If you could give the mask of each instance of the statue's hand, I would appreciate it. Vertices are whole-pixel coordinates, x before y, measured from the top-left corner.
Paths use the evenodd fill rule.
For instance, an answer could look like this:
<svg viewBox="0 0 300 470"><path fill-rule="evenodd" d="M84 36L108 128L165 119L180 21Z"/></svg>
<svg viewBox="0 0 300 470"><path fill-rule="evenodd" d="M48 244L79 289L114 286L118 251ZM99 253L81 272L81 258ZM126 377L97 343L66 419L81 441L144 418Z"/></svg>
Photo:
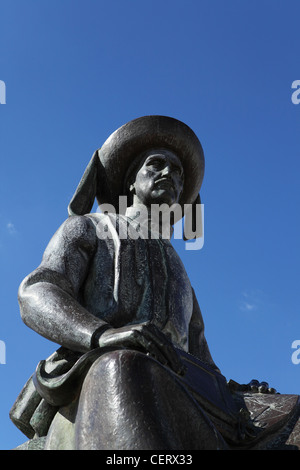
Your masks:
<svg viewBox="0 0 300 470"><path fill-rule="evenodd" d="M99 347L116 347L133 349L138 350L150 355L161 363L161 364L169 366L173 371L179 374L183 374L183 364L177 352L170 341L166 337L163 333L158 330L154 325L142 323L143 324L131 325L119 328L111 328L102 333L99 339Z"/></svg>
<svg viewBox="0 0 300 470"><path fill-rule="evenodd" d="M233 392L237 391L238 392L248 392L257 393L270 394L274 394L278 393L275 388L269 387L268 383L263 381L261 382L255 379L251 380L248 384L240 384L231 379L228 383L229 387Z"/></svg>
<svg viewBox="0 0 300 470"><path fill-rule="evenodd" d="M247 384L251 392L262 393L268 394L272 394L276 393L276 390L273 388L269 387L269 384L266 382L259 382L258 380L254 379L248 384Z"/></svg>

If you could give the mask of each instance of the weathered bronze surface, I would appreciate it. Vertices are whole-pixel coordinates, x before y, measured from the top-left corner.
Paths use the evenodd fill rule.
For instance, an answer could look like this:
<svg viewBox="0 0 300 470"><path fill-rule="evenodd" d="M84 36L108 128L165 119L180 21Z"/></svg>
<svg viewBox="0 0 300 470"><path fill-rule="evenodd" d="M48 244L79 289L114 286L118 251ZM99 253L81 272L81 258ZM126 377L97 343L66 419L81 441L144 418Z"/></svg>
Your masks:
<svg viewBox="0 0 300 470"><path fill-rule="evenodd" d="M199 195L204 173L204 156L200 142L191 129L179 121L164 116L147 116L130 122L116 131L93 156L69 206L69 217L53 236L37 269L26 277L19 288L19 303L23 321L33 330L61 346L47 359L40 362L17 399L10 413L11 419L29 439L20 449L154 450L233 449L300 449L299 398L295 395L279 395L265 383L252 383L243 386L232 381L228 383L212 359L205 337L202 315L195 295L183 265L169 239L163 237L161 223L154 228L149 224L151 204L191 205L191 212L200 201ZM106 213L90 213L96 197L100 205L109 204L117 210ZM119 196L126 196L130 204L125 213L120 210ZM142 233L143 237L121 236L120 233ZM140 210L146 207L147 216L141 223Z"/></svg>

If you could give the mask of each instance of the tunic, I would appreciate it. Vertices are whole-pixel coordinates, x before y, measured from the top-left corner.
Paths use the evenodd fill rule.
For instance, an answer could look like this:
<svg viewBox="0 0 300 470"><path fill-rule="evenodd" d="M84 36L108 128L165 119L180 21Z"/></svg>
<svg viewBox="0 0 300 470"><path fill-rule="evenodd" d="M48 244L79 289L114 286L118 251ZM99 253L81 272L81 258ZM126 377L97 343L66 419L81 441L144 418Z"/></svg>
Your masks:
<svg viewBox="0 0 300 470"><path fill-rule="evenodd" d="M105 215L96 213L68 219L54 235L45 252L41 265L25 279L20 287L19 300L22 317L26 324L51 340L62 345L49 359L40 362L36 371L27 383L17 399L10 413L12 421L29 437L46 435L53 418L60 407L72 402L80 391L80 386L90 366L99 355L99 348L94 349L92 343L93 333L107 323L114 328L137 323L154 323L176 347L192 354L214 369L218 370L212 359L205 339L203 319L195 296L183 264L169 240L150 234L135 238L121 236L131 225L136 235L137 225L132 217L111 214ZM65 313L74 308L76 304L91 316L81 320L79 313L68 318ZM64 308L59 308L57 292L59 290ZM27 295L31 288L35 288L34 295Z"/></svg>

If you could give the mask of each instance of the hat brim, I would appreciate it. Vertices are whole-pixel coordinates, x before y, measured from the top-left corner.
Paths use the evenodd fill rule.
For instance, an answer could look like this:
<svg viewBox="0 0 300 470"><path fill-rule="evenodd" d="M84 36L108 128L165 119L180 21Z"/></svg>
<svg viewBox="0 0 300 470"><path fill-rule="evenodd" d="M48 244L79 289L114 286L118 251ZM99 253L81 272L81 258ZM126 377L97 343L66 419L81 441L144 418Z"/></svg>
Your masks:
<svg viewBox="0 0 300 470"><path fill-rule="evenodd" d="M192 130L184 123L174 118L163 116L151 115L135 119L118 128L105 142L98 153L101 169L104 173L110 195L100 189L97 193L98 204L109 203L117 205L119 196L124 195L124 181L129 167L144 151L156 148L166 148L174 152L181 161L184 172L184 187L179 204L192 204L198 196L204 176L204 154L200 141Z"/></svg>

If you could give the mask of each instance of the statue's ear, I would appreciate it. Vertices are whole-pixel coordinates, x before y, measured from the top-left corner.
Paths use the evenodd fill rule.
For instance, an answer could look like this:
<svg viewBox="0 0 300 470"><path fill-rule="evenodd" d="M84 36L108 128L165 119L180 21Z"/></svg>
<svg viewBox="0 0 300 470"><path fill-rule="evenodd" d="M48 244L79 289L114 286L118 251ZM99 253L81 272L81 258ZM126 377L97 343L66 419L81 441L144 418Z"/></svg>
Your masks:
<svg viewBox="0 0 300 470"><path fill-rule="evenodd" d="M190 211L185 215L184 226L184 237L183 237L185 241L194 239L203 236L202 215L202 210L201 203L200 194L198 194L192 206Z"/></svg>
<svg viewBox="0 0 300 470"><path fill-rule="evenodd" d="M83 215L89 213L92 209L97 194L98 188L98 184L100 168L100 162L97 149L94 154L87 167L82 177L76 190L68 207L68 212L69 216L78 215Z"/></svg>

